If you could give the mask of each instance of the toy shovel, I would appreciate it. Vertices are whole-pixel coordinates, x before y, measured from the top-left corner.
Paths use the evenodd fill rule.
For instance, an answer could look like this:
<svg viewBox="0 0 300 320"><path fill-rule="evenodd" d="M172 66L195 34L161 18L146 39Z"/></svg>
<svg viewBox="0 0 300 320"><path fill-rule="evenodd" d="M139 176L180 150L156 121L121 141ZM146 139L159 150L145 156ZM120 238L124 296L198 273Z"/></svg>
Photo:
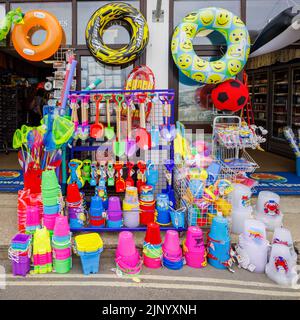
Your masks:
<svg viewBox="0 0 300 320"><path fill-rule="evenodd" d="M147 150L151 149L151 137L150 133L146 130L146 124L145 107L145 103L147 96L146 94L142 93L141 94L137 94L138 102L139 100L140 110L140 127L138 130L136 140L138 147L143 150Z"/></svg>
<svg viewBox="0 0 300 320"><path fill-rule="evenodd" d="M95 97L96 103L96 114L95 123L90 126L90 136L93 138L98 139L104 136L104 128L103 124L99 122L100 103L101 103L103 96L104 95L99 95Z"/></svg>
<svg viewBox="0 0 300 320"><path fill-rule="evenodd" d="M151 136L151 147L154 148L159 146L159 130L155 124L155 108L156 104L153 103L153 96L150 98L152 98L151 102L153 105L151 117L152 124L150 132Z"/></svg>
<svg viewBox="0 0 300 320"><path fill-rule="evenodd" d="M89 97L88 96L84 96L82 100L81 107L81 119L82 123L78 128L79 134L79 138L83 141L87 140L89 136L90 130L88 123L88 110L89 106L88 101Z"/></svg>
<svg viewBox="0 0 300 320"><path fill-rule="evenodd" d="M173 100L174 99L174 95L173 94L169 95L163 94L158 96L160 100L163 104L163 125L160 125L160 133L163 139L167 141L172 141L175 139L176 135L176 128L174 124L170 125L171 111L171 104L170 104Z"/></svg>
<svg viewBox="0 0 300 320"><path fill-rule="evenodd" d="M116 111L117 134L116 139L116 140L113 145L114 154L119 157L123 156L125 152L126 146L126 145L125 141L121 141L121 112L122 104L124 100L124 95L120 94L117 94L114 98L117 104Z"/></svg>
<svg viewBox="0 0 300 320"><path fill-rule="evenodd" d="M127 132L126 151L126 155L129 157L131 157L135 154L136 150L136 143L135 139L132 139L132 105L133 107L132 100L132 96L126 96L127 106Z"/></svg>
<svg viewBox="0 0 300 320"><path fill-rule="evenodd" d="M176 207L176 203L175 192L172 186L172 180L173 170L175 166L174 160L166 160L165 163L165 169L166 167L165 174L167 182L167 188L162 190L162 193L164 193L168 194L169 198L170 208L171 206L174 210Z"/></svg>
<svg viewBox="0 0 300 320"><path fill-rule="evenodd" d="M112 95L110 94L106 94L105 93L104 98L106 102L106 106L107 122L107 126L104 133L105 137L109 140L113 139L115 135L114 129L115 128L111 127L110 120L110 100L112 97Z"/></svg>

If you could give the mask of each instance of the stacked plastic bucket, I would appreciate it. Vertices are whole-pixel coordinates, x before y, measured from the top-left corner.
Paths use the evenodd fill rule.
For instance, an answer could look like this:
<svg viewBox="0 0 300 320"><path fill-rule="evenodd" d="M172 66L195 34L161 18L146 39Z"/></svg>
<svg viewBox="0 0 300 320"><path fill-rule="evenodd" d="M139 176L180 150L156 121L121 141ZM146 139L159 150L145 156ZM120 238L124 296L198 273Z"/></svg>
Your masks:
<svg viewBox="0 0 300 320"><path fill-rule="evenodd" d="M37 229L35 233L34 232L33 243L33 252L34 272L37 273L43 274L45 273L52 272L52 252L49 232L46 228L46 227L41 228L43 229Z"/></svg>
<svg viewBox="0 0 300 320"><path fill-rule="evenodd" d="M177 231L173 230L168 230L166 233L164 243L162 247L163 251L163 265L169 269L174 270L178 270L182 268L183 266L183 257L182 250L180 246L180 244L179 235Z"/></svg>
<svg viewBox="0 0 300 320"><path fill-rule="evenodd" d="M100 255L103 250L103 242L99 234L95 233L85 234L79 235L75 237L75 242L76 250L81 259L82 270L85 275L92 273L98 273L100 260Z"/></svg>
<svg viewBox="0 0 300 320"><path fill-rule="evenodd" d="M146 185L141 187L140 200L140 223L143 225L147 225L155 220L155 201L154 196L153 187L149 185Z"/></svg>
<svg viewBox="0 0 300 320"><path fill-rule="evenodd" d="M134 237L132 233L127 231L122 231L119 235L118 242L118 246L116 252L116 256L115 260L117 269L117 272L130 276L134 276L139 274L141 270L142 264L142 260L137 249L135 245Z"/></svg>
<svg viewBox="0 0 300 320"><path fill-rule="evenodd" d="M56 219L55 223L54 232L52 239L53 257L53 267L57 273L66 273L70 271L72 267L72 260L71 241L70 230L67 217L65 216L59 215Z"/></svg>
<svg viewBox="0 0 300 320"><path fill-rule="evenodd" d="M60 202L61 192L60 188L55 171L53 170L46 170L48 171L43 171L42 176L42 188L43 210L44 213L43 218L43 225L49 230L51 235L52 235L55 223L55 218L59 215L60 211Z"/></svg>
<svg viewBox="0 0 300 320"><path fill-rule="evenodd" d="M156 212L157 210L156 222L160 225L165 226L169 225L171 221L169 205L169 198L168 194L167 194L162 193L157 195L156 204Z"/></svg>
<svg viewBox="0 0 300 320"><path fill-rule="evenodd" d="M103 206L102 199L97 195L96 195L91 198L90 209L90 213L89 218L90 216L89 222L90 226L97 227L104 227L105 225L105 219L103 216L104 209Z"/></svg>
<svg viewBox="0 0 300 320"><path fill-rule="evenodd" d="M14 276L20 275L21 276L26 276L27 273L29 273L30 269L31 243L32 236L30 235L22 234L18 234L11 240L11 244L9 250L9 257L11 261L12 265L12 272Z"/></svg>
<svg viewBox="0 0 300 320"><path fill-rule="evenodd" d="M27 208L30 204L30 199L29 194L30 196L30 190L19 190L18 193L17 213L18 215L18 230L21 232L25 232L26 228L26 218Z"/></svg>
<svg viewBox="0 0 300 320"><path fill-rule="evenodd" d="M195 226L190 226L188 229L186 238L183 244L183 249L185 257L186 263L189 266L193 268L202 268L206 266L207 265L205 245L204 244L203 237L203 233L201 229L199 227Z"/></svg>
<svg viewBox="0 0 300 320"><path fill-rule="evenodd" d="M138 191L136 187L135 187L130 186L126 188L125 197L123 201L123 222L125 227L130 228L134 228L138 227L140 222L139 209Z"/></svg>
<svg viewBox="0 0 300 320"><path fill-rule="evenodd" d="M40 214L39 209L37 205L33 205L30 198L30 205L27 206L26 213L26 233L29 234L34 234L35 231L41 227Z"/></svg>
<svg viewBox="0 0 300 320"><path fill-rule="evenodd" d="M214 267L220 269L225 269L229 267L230 253L230 240L229 227L228 220L220 216L218 216L213 219L207 242L208 250L208 263Z"/></svg>
<svg viewBox="0 0 300 320"><path fill-rule="evenodd" d="M68 185L67 190L66 202L68 209L70 228L81 228L83 227L86 220L85 213L83 198L82 194L80 192L77 184L76 183L72 183Z"/></svg>
<svg viewBox="0 0 300 320"><path fill-rule="evenodd" d="M122 213L121 206L120 198L116 196L113 196L108 199L107 222L107 227L110 228L121 228L123 223L122 217Z"/></svg>
<svg viewBox="0 0 300 320"><path fill-rule="evenodd" d="M156 268L160 268L162 264L162 241L160 233L160 229L159 225L153 222L152 222L148 224L146 233L143 246L143 258L144 264L146 267L155 269Z"/></svg>

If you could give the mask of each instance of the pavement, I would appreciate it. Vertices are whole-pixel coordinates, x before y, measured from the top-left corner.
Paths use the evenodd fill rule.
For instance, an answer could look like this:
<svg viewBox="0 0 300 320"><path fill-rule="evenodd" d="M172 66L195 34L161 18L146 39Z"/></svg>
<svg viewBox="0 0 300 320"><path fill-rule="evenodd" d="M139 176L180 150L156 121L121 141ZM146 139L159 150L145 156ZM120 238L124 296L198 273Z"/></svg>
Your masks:
<svg viewBox="0 0 300 320"><path fill-rule="evenodd" d="M0 289L0 300L46 300L50 299L59 300L158 300L233 300L300 300L300 284L294 289L281 287L269 280L265 274L254 274L245 270L235 268L236 272L232 273L226 270L218 270L208 266L203 269L193 269L186 266L181 270L175 271L165 269L151 270L143 267L141 274L136 280L125 277L119 277L115 274L113 257L106 254L100 260L100 273L87 276L83 275L81 271L80 261L78 257L73 258L73 268L71 272L65 275L53 273L42 275L29 275L25 278L21 277L15 277L11 275L10 264L7 260L1 261L6 270L5 288Z"/></svg>

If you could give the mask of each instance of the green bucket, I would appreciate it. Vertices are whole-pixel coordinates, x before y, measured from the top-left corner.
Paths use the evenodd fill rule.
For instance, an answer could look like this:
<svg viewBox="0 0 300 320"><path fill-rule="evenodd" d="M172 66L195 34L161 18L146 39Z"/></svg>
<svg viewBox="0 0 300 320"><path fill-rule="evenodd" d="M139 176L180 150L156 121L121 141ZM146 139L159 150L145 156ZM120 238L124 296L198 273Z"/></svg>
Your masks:
<svg viewBox="0 0 300 320"><path fill-rule="evenodd" d="M56 187L58 188L56 188L52 190L43 190L42 193L42 197L48 198L57 197L60 195L60 188Z"/></svg>
<svg viewBox="0 0 300 320"><path fill-rule="evenodd" d="M71 257L65 260L61 260L53 259L53 266L55 270L56 273L60 273L61 274L70 272L70 271L72 267L72 259Z"/></svg>
<svg viewBox="0 0 300 320"><path fill-rule="evenodd" d="M58 197L59 196L54 196L56 197L44 198L43 199L43 205L46 206L54 206L58 204L59 204Z"/></svg>
<svg viewBox="0 0 300 320"><path fill-rule="evenodd" d="M42 176L42 190L52 190L55 188L59 187L59 185L56 174L54 170L45 170L47 171L43 171Z"/></svg>
<svg viewBox="0 0 300 320"><path fill-rule="evenodd" d="M53 238L52 241L52 247L56 249L66 249L71 247L71 243L70 241L63 243L58 243L53 241Z"/></svg>

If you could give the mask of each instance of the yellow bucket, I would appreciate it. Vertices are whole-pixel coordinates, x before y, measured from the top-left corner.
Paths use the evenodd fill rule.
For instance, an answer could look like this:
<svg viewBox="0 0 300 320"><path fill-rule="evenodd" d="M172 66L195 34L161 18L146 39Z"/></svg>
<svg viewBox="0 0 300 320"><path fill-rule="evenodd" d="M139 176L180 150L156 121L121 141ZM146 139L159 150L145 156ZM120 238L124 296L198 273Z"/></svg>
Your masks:
<svg viewBox="0 0 300 320"><path fill-rule="evenodd" d="M93 252L97 251L103 247L103 242L99 234L97 233L88 233L90 234L85 234L79 235L75 237L75 240L77 251L84 252Z"/></svg>

